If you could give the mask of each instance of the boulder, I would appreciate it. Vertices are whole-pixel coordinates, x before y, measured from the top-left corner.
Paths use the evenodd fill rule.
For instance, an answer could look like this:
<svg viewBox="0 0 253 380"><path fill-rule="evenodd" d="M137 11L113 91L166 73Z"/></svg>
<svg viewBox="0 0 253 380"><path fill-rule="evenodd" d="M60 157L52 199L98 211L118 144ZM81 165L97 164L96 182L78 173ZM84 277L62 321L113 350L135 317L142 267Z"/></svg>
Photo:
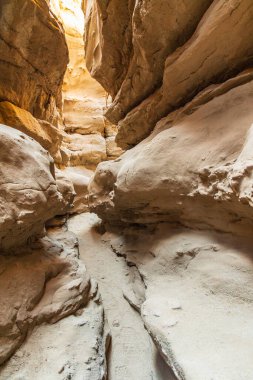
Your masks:
<svg viewBox="0 0 253 380"><path fill-rule="evenodd" d="M0 159L1 163L0 172L0 237L0 248L1 252L9 250L14 247L27 243L28 239L34 236L42 234L44 229L44 225L46 221L56 215L67 213L74 197L73 188L71 184L65 188L64 195L61 192L62 190L57 182L55 175L54 163L48 152L41 147L37 142L23 133L4 125L0 125Z"/></svg>
<svg viewBox="0 0 253 380"><path fill-rule="evenodd" d="M80 213L89 211L88 202L88 185L93 175L93 171L88 169L84 167L76 167L67 167L62 171L64 176L70 180L73 185L76 194L73 202L73 206L70 211L70 213Z"/></svg>
<svg viewBox="0 0 253 380"><path fill-rule="evenodd" d="M0 279L1 308L0 315L0 364L4 363L24 341L27 335L36 326L47 323L54 323L74 313L82 307L86 305L89 300L91 283L84 264L78 260L78 243L76 238L72 233L57 229L50 232L47 236L31 246L19 250L19 255L6 257L0 255L1 268ZM0 372L1 379L3 375L1 367Z"/></svg>
<svg viewBox="0 0 253 380"><path fill-rule="evenodd" d="M151 223L165 221L176 221L188 226L200 228L212 228L246 235L251 233L253 224L252 191L252 153L250 147L252 143L252 125L253 117L251 105L253 97L253 81L235 88L194 109L199 99L194 100L192 106L188 105L186 110L181 110L169 116L160 122L152 135L141 143L114 161L101 163L96 170L94 178L90 185L90 208L106 220L136 223ZM208 90L218 94L222 86L219 86Z"/></svg>

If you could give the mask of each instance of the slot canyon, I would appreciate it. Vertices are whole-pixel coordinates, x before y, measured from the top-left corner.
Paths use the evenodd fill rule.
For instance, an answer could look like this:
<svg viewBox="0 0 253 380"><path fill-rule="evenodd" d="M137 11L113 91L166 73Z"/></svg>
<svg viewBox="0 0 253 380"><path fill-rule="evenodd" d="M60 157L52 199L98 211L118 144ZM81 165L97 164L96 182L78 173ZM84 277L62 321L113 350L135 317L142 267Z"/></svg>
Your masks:
<svg viewBox="0 0 253 380"><path fill-rule="evenodd" d="M0 0L0 380L253 380L253 0Z"/></svg>

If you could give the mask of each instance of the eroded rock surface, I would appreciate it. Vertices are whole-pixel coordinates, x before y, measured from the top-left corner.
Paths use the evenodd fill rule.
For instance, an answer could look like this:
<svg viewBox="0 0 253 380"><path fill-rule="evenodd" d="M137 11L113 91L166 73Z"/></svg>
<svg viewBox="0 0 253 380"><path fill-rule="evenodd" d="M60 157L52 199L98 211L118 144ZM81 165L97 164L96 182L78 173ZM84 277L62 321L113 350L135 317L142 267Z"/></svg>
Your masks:
<svg viewBox="0 0 253 380"><path fill-rule="evenodd" d="M89 209L88 204L88 185L93 175L93 171L81 166L77 166L73 167L69 167L65 168L62 172L72 183L76 194L73 202L73 206L70 211L70 213L77 213L88 212Z"/></svg>
<svg viewBox="0 0 253 380"><path fill-rule="evenodd" d="M250 147L252 138L251 130L253 117L251 107L253 82L237 87L203 105L191 115L185 115L184 110L161 121L152 135L134 148L128 151L115 161L100 164L96 172L94 180L90 186L90 206L103 218L109 220L120 220L126 222L149 223L161 221L178 221L189 226L212 228L244 234L251 234L252 222L252 209L251 178L252 156Z"/></svg>
<svg viewBox="0 0 253 380"><path fill-rule="evenodd" d="M70 379L105 380L107 376L107 357L110 352L108 374L110 380L166 380L176 378L180 380L252 380L252 310L253 300L252 289L252 143L253 53L252 26L253 6L250 0L137 1L25 0L3 1L0 6L0 123L0 164L0 296L0 377L4 379ZM80 239L81 257L99 284L89 278L85 265L79 260L76 237L66 230L67 214L87 211L88 207L102 218L105 224L89 213L76 216L68 224ZM109 352L109 337L106 316L112 332L112 346ZM123 148L136 146L123 154L117 143ZM85 59L83 36L86 20ZM104 88L92 79L86 68ZM63 82L63 107L60 99ZM70 50L70 62L64 75ZM94 178L89 182L96 167Z"/></svg>
<svg viewBox="0 0 253 380"><path fill-rule="evenodd" d="M119 51L113 43L109 46L101 42L111 38L116 38L118 32L115 28L115 23L109 18L113 13L119 21L123 18L121 8L117 6L116 2L112 2L104 9L100 6L98 1L94 1L91 14L97 23L96 28L92 22L87 26L91 28L87 51L90 52L93 46L93 65L89 66L91 73L113 96L114 100L106 114L111 121L119 124L119 132L117 136L117 142L122 146L133 146L148 135L160 119L175 109L183 105L190 100L202 89L213 83L219 83L252 65L253 46L252 39L252 22L253 7L250 0L246 1L236 0L225 2L221 0L208 1L159 1L137 2L128 21L134 25L130 31L133 43L133 50L128 68L119 86L111 73L117 73L121 67L119 62L108 62L108 52L103 49L110 50L110 57ZM109 84L104 82L101 78L97 67L104 72L109 72ZM124 42L129 40L126 32ZM107 11L109 16L103 16ZM168 28L164 29L165 22ZM120 42L121 34L117 41Z"/></svg>
<svg viewBox="0 0 253 380"><path fill-rule="evenodd" d="M113 0L109 2L104 2L100 0L93 1L84 1L84 9L86 16L85 46L87 67L93 77L97 79L105 89L109 93L114 97L119 89L126 74L128 67L132 50L132 14L135 4L135 0L128 0L124 1L118 0Z"/></svg>
<svg viewBox="0 0 253 380"><path fill-rule="evenodd" d="M136 266L145 285L145 298L141 303L141 315L146 327L162 355L179 380L225 379L234 380L241 378L245 380L250 380L252 376L252 310L253 306L252 277L253 264L252 259L252 240L239 239L229 234L222 234L204 231L195 231L174 226L165 223L154 227L125 228L124 232L107 232L104 238L117 254L125 257L127 261L132 267ZM132 281L135 296L132 300L134 304L141 294Z"/></svg>
<svg viewBox="0 0 253 380"><path fill-rule="evenodd" d="M28 379L36 378L45 379L66 379L66 377L104 380L106 376L106 353L108 349L109 337L103 308L96 283L91 281L84 264L78 258L78 242L76 236L62 228L50 228L46 237L30 247L19 251L19 255L6 258L1 257L1 270L0 274L1 292L1 311L0 315L1 347L0 362L5 362L17 348L21 347L5 365L0 368L0 379L17 379L21 377ZM21 345L28 334L25 344Z"/></svg>
<svg viewBox="0 0 253 380"><path fill-rule="evenodd" d="M0 239L0 248L1 252L25 244L30 237L43 234L44 225L46 221L56 215L67 213L72 203L74 196L73 188L71 183L64 183L64 187L60 182L57 183L53 161L48 152L41 147L37 142L23 133L4 125L0 125L1 142L0 143L0 158L1 162L0 173L0 184L1 188L0 197L0 222L1 226Z"/></svg>
<svg viewBox="0 0 253 380"><path fill-rule="evenodd" d="M252 106L253 93L252 60L253 54L252 23L253 7L251 1L234 0L229 2L216 0L208 2L166 2L148 1L136 2L131 19L132 45L128 68L119 84L112 81L105 84L113 96L113 101L106 113L107 119L118 124L119 130L116 139L120 146L131 148L116 160L99 164L89 188L89 208L102 218L108 231L104 238L118 256L123 256L130 267L132 288L124 291L124 297L141 315L147 329L160 352L179 380L213 379L222 380L251 379L253 370L250 358L253 347L251 334L252 292L252 181ZM108 38L108 26L112 34L115 26L108 24L110 17L102 18L97 2L93 2L92 12L97 14L96 43L90 42L94 46L92 75L99 80L98 61L102 70L113 70L113 65L105 64L102 37ZM168 20L168 35L165 31L163 18Z"/></svg>
<svg viewBox="0 0 253 380"><path fill-rule="evenodd" d="M35 243L30 248L26 247L19 250L19 255L15 256L5 257L1 256L1 273L0 277L1 287L1 319L0 323L1 329L1 364L7 359L24 340L30 328L36 325L47 322L53 323L68 315L72 314L87 303L89 295L90 283L84 264L77 260L78 254L77 246L77 241L74 235L65 231L64 233L56 231L54 234L55 241L49 236Z"/></svg>
<svg viewBox="0 0 253 380"><path fill-rule="evenodd" d="M74 234L67 231L65 224L69 213L87 210L86 193L91 170L83 168L70 168L63 170L70 163L77 165L82 162L95 164L106 157L106 143L101 134L90 139L88 145L87 137L80 134L85 140L78 141L76 134L71 137L65 132L61 113L62 83L68 60L68 50L62 25L50 8L50 2L45 0L0 2L1 29L0 34L0 141L0 312L0 379L68 379L105 380L107 376L107 355L110 337L101 297L96 282L90 279L83 262L79 260L78 241ZM78 81L73 72L73 81ZM91 126L93 114L89 120Z"/></svg>
<svg viewBox="0 0 253 380"><path fill-rule="evenodd" d="M0 6L0 22L1 26L0 37L0 50L1 54L0 69L0 97L1 101L6 100L32 113L35 117L55 123L57 123L58 117L57 107L61 108L61 87L68 60L68 51L63 29L61 25L56 18L50 11L48 4L45 0L31 1L33 0L12 0L14 1L2 0Z"/></svg>
<svg viewBox="0 0 253 380"><path fill-rule="evenodd" d="M42 147L48 151L56 163L61 163L62 161L60 149L63 138L61 131L50 123L44 120L40 120L35 118L31 113L8 102L0 102L0 122L4 124L14 128L22 132L31 137L35 140L40 143Z"/></svg>
<svg viewBox="0 0 253 380"><path fill-rule="evenodd" d="M106 379L106 354L108 342L108 334L106 330L103 307L96 299L90 301L85 308L77 313L61 320L54 324L40 326L35 328L32 334L25 343L12 357L8 363L0 372L1 379L6 380L12 379L14 380L19 379L21 375L26 379L33 379L38 378L44 380L53 380L57 379L62 380L69 378L91 380L102 380Z"/></svg>

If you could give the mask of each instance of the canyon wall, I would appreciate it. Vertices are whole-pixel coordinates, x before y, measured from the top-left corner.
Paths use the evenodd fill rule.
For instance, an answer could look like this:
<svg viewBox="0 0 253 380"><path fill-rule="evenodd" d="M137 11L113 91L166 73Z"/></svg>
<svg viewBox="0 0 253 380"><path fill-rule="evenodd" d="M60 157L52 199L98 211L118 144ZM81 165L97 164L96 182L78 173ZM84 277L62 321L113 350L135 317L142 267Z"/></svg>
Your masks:
<svg viewBox="0 0 253 380"><path fill-rule="evenodd" d="M127 379L146 380L148 376L158 380L170 379L189 380L252 380L253 331L252 250L253 159L252 155L253 43L253 3L249 0L194 0L186 2L182 0L87 0L2 0L0 4L0 253L0 378L4 380L21 378L106 380L110 335L104 308L105 303L115 342L112 346L109 373L111 380ZM80 236L82 255L99 280L103 294L103 301L96 282L91 278L79 256L78 242L74 232ZM81 213L89 210L97 214L102 220L89 213L77 216L67 223L69 213ZM151 337L166 364L161 369ZM144 356L139 360L140 349Z"/></svg>
<svg viewBox="0 0 253 380"><path fill-rule="evenodd" d="M0 3L0 175L0 363L0 379L28 378L51 379L82 378L102 380L106 378L106 352L108 348L109 337L102 302L96 283L87 273L86 267L79 259L78 241L75 235L67 230L66 219L76 206L76 191L72 179L62 170L68 163L66 145L69 137L64 128L62 93L63 82L69 58L69 52L62 23L55 15L46 0L5 0ZM82 178L82 183L87 190L87 178Z"/></svg>
<svg viewBox="0 0 253 380"><path fill-rule="evenodd" d="M120 125L117 140L129 146L136 145L117 160L99 165L90 188L90 206L104 219L126 222L146 223L169 221L179 221L185 224L204 225L222 230L240 232L245 234L251 230L251 155L250 151L251 133L252 62L253 54L252 25L253 5L247 1L232 1L228 3L217 1L183 3L163 2L149 1L136 4L132 16L132 35L133 45L145 40L145 52L139 53L138 62L145 58L145 64L133 64L131 81L125 75L125 82L132 82L128 93L123 82L106 113L107 117ZM167 32L154 28L152 39L149 38L152 24L164 26L161 18L169 14L176 25L167 17ZM100 39L98 46L103 49L102 39L108 38L107 32L109 25L109 16L106 20L106 28L96 28ZM153 91L147 90L137 81L144 81L147 87L151 85L150 70L157 88ZM92 11L100 21L99 2L94 2ZM110 71L112 66L106 65L101 57L99 68ZM164 47L162 60L158 47L161 37ZM153 41L157 41L159 54L153 52L154 46ZM120 11L115 4L114 12ZM99 79L94 69L94 76Z"/></svg>
<svg viewBox="0 0 253 380"><path fill-rule="evenodd" d="M54 167L54 161L61 162L60 146L62 139L60 126L61 94L63 78L68 62L68 50L62 26L52 13L45 0L37 2L23 0L19 2L1 2L1 29L0 33L1 53L0 101L0 121L3 125L1 131L1 179L2 183L1 200L1 248L23 244L28 238L36 233L42 233L46 221L56 215L68 212L74 196L72 184L66 181L65 185L72 196L67 196L64 208L64 186L57 182L57 172ZM46 202L53 202L49 208L45 209Z"/></svg>
<svg viewBox="0 0 253 380"><path fill-rule="evenodd" d="M61 108L61 88L63 79L68 61L68 52L63 30L62 26L55 17L51 13L46 1L8 1L3 0L1 3L0 15L1 19L0 43L1 59L0 63L1 67L0 74L1 87L0 100L9 102L32 113L36 117L40 119L44 119L55 124L57 121L57 108Z"/></svg>
<svg viewBox="0 0 253 380"><path fill-rule="evenodd" d="M252 29L253 3L247 0L215 1L136 1L134 6L125 0L123 9L114 1L103 3L97 0L91 4L86 43L90 72L114 98L106 113L106 117L118 126L117 142L128 150L116 160L99 164L89 187L89 208L106 222L107 230L106 236L109 246L133 268L132 292L125 294L130 304L139 311L146 327L167 363L173 370L177 379L190 379L251 380L253 370L249 359L253 351L250 335L253 327L250 314L253 310L252 273L252 243L253 211L252 174L253 162L252 152L253 46ZM121 61L128 65L122 72Z"/></svg>

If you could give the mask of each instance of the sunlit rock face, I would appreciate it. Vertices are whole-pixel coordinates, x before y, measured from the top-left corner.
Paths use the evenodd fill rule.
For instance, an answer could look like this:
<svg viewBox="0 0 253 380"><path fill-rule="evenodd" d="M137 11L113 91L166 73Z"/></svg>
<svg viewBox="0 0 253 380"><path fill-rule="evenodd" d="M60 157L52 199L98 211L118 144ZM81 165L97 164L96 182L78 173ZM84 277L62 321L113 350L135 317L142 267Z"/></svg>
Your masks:
<svg viewBox="0 0 253 380"><path fill-rule="evenodd" d="M1 26L0 35L0 53L1 57L0 66L0 97L1 101L8 101L30 112L36 117L57 124L58 116L57 108L61 108L61 87L68 60L68 51L62 27L56 18L51 12L45 0L34 1L28 0L14 0L14 1L2 0L0 6L0 22Z"/></svg>
<svg viewBox="0 0 253 380"><path fill-rule="evenodd" d="M61 93L63 78L68 62L68 50L62 26L50 9L45 0L34 1L28 0L19 1L2 1L0 5L0 19L1 23L0 38L0 101L1 147L1 218L0 251L7 251L27 243L30 239L44 234L44 226L46 221L57 215L67 213L71 208L74 195L74 191L72 183L66 179L56 177L54 163L61 164L62 160L61 145L63 138L62 132L60 127L62 99Z"/></svg>
<svg viewBox="0 0 253 380"><path fill-rule="evenodd" d="M41 146L47 150L50 154L56 163L61 163L62 159L60 149L63 138L61 131L50 123L44 120L37 119L29 112L12 104L12 103L6 101L4 102L0 102L0 122L11 127L23 132L41 144Z"/></svg>
<svg viewBox="0 0 253 380"><path fill-rule="evenodd" d="M63 90L63 113L64 133L61 146L62 162L61 167L67 167L65 173L73 182L75 189L78 194L74 203L73 212L79 212L87 210L87 176L90 178L94 170L99 163L108 159L113 159L119 156L123 151L115 144L115 136L118 129L114 126L109 127L109 122L105 122L104 111L107 103L106 92L98 82L92 78L86 67L86 63L84 53L84 41L83 37L84 31L85 16L83 12L81 0L72 1L66 0L51 0L50 5L51 9L63 25L68 46L70 60L64 77ZM84 173L84 179L80 178L81 173ZM81 193L83 196L81 200Z"/></svg>
<svg viewBox="0 0 253 380"><path fill-rule="evenodd" d="M62 88L63 80L69 58L68 49L62 25L51 10L48 1L40 0L36 2L28 0L20 1L2 1L0 5L1 28L0 35L0 50L1 54L0 71L0 122L23 132L37 141L49 152L56 164L61 165L63 160L61 149L61 143L63 139L62 120Z"/></svg>

